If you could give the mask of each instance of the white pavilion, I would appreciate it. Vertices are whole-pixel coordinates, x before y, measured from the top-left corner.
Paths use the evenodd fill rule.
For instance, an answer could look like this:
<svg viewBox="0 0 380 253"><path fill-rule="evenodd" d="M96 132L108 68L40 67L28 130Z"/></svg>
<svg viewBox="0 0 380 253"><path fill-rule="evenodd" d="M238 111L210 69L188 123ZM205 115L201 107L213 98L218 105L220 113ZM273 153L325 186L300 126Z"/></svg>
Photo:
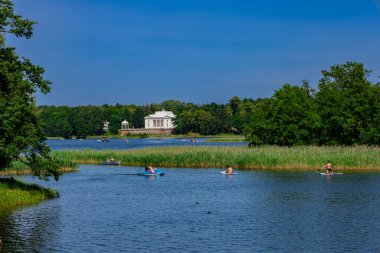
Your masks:
<svg viewBox="0 0 380 253"><path fill-rule="evenodd" d="M145 129L174 129L175 127L173 121L175 117L175 115L170 111L158 111L153 114L149 115L144 118L145 120Z"/></svg>

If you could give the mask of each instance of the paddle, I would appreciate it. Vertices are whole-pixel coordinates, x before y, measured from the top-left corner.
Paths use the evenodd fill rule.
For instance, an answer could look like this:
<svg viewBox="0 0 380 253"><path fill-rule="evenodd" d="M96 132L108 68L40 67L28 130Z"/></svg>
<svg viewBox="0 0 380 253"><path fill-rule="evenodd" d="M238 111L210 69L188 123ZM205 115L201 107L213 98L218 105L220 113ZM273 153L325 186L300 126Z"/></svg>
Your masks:
<svg viewBox="0 0 380 253"><path fill-rule="evenodd" d="M321 170L325 170L326 168L325 164L324 166L323 166L319 169L316 170L316 173L320 173Z"/></svg>

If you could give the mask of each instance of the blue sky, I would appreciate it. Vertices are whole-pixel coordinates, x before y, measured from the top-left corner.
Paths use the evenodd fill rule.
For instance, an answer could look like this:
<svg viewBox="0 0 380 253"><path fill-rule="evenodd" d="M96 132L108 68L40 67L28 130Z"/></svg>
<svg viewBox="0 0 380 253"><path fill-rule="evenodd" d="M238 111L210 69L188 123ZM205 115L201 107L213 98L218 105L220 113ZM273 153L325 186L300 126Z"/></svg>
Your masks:
<svg viewBox="0 0 380 253"><path fill-rule="evenodd" d="M11 37L6 38L8 45L15 46L19 54L44 67L46 71L45 77L53 82L52 92L46 95L37 95L38 105L71 105L133 104L142 105L172 99L200 104L213 102L226 104L231 97L250 98L269 97L286 82L299 85L306 78L315 87L321 77L320 71L336 64L342 64L348 61L364 62L365 67L373 71L370 80L379 82L380 70L380 12L379 1L373 0L229 0L84 0L15 0L15 10L24 17L38 22L32 39L28 40Z"/></svg>

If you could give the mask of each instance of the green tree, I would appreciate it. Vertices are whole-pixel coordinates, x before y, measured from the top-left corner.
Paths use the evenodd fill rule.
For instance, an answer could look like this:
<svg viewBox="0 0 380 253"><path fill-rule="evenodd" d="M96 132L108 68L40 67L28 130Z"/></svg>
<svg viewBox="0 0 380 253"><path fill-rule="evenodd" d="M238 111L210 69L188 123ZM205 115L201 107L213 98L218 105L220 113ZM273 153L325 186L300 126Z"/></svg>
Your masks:
<svg viewBox="0 0 380 253"><path fill-rule="evenodd" d="M344 64L331 66L329 70L322 71L323 76L318 85L319 91L316 98L318 106L318 111L323 122L320 144L339 145L368 144L379 144L378 117L379 119L379 98L378 85L374 85L369 82L367 78L371 72L364 68L363 64L354 62L348 62Z"/></svg>
<svg viewBox="0 0 380 253"><path fill-rule="evenodd" d="M270 144L290 146L305 144L314 144L318 141L316 134L320 125L320 120L315 110L315 105L313 95L313 90L308 86L307 82L301 87L285 84L281 89L276 91L269 103L261 103L266 107L259 107L256 115L253 121L246 129L247 139L250 141L251 145Z"/></svg>
<svg viewBox="0 0 380 253"><path fill-rule="evenodd" d="M75 107L72 114L71 119L70 118L73 128L73 133L77 138L84 139L89 135L93 134L93 125L90 124L91 120L91 116L89 112L89 107L83 106L78 106L80 107ZM103 127L103 123L100 119L99 122L99 127Z"/></svg>
<svg viewBox="0 0 380 253"><path fill-rule="evenodd" d="M145 121L144 119L145 115L143 109L139 107L137 107L133 114L132 119L132 126L136 128L143 128L145 125Z"/></svg>
<svg viewBox="0 0 380 253"><path fill-rule="evenodd" d="M273 144L290 146L302 144L313 144L316 142L316 138L315 134L317 133L320 126L320 120L315 110L314 98L310 95L313 93L307 83L300 87L285 84L280 90L276 91L273 97L274 98L273 111L272 125L275 126L273 135L274 137Z"/></svg>
<svg viewBox="0 0 380 253"><path fill-rule="evenodd" d="M193 127L194 131L204 135L212 134L212 130L213 126L212 123L213 121L211 113L206 111L202 109L198 109L200 110L196 110L193 114L193 120L192 118Z"/></svg>
<svg viewBox="0 0 380 253"><path fill-rule="evenodd" d="M8 167L12 161L21 161L30 167L35 175L44 178L53 175L57 181L59 174L58 172L59 162L50 156L50 149L45 143L45 138L43 131L42 122L37 114L37 109L33 95L38 90L44 94L50 91L50 82L43 78L44 68L32 64L30 60L25 58L20 59L16 53L15 48L7 47L4 42L5 38L4 34L14 35L18 37L30 38L33 34L32 29L34 22L22 18L21 16L14 13L13 4L10 0L0 0L0 116L1 120L0 129L0 170Z"/></svg>
<svg viewBox="0 0 380 253"><path fill-rule="evenodd" d="M226 109L229 116L228 121L231 125L229 131L233 133L241 134L245 126L250 123L251 119L252 119L253 105L254 104L252 100L248 99L241 100L239 97L235 96L234 97L230 99Z"/></svg>
<svg viewBox="0 0 380 253"><path fill-rule="evenodd" d="M163 109L167 111L171 111L176 115L180 114L181 112L185 110L186 106L186 104L177 100L167 100L165 101L164 101L160 104Z"/></svg>
<svg viewBox="0 0 380 253"><path fill-rule="evenodd" d="M176 117L174 120L174 124L176 125L175 132L181 134L185 134L189 133L193 131L192 114L192 112L190 111L185 111L176 116Z"/></svg>
<svg viewBox="0 0 380 253"><path fill-rule="evenodd" d="M270 120L273 116L272 111L274 100L273 98L266 98L264 99L257 99L253 111L253 119L249 124L245 126L244 133L246 140L249 140L250 146L254 146L266 144L273 142L272 136L272 132L274 127Z"/></svg>
<svg viewBox="0 0 380 253"><path fill-rule="evenodd" d="M226 107L225 105L219 105L215 103L213 103L202 106L202 110L203 109L211 114L211 118L209 119L208 126L208 132L209 134L230 133L235 133L231 120L227 112Z"/></svg>
<svg viewBox="0 0 380 253"><path fill-rule="evenodd" d="M70 122L71 108L67 106L61 106L57 107L53 106L40 106L38 112L40 117L44 123L44 133L48 136L52 137L56 137L71 138L73 134L73 130Z"/></svg>
<svg viewBox="0 0 380 253"><path fill-rule="evenodd" d="M107 116L106 117L102 122L106 120L110 122L109 129L110 132L114 134L117 134L120 128L121 122L123 121L122 116L121 117L122 112L121 108L117 106L107 106L106 113Z"/></svg>

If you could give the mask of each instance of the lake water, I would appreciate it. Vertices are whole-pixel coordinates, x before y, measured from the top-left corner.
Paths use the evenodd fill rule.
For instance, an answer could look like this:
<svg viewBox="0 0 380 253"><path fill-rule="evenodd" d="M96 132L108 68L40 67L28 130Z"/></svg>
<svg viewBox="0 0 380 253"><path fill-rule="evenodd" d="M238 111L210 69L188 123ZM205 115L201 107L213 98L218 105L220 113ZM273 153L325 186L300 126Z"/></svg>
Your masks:
<svg viewBox="0 0 380 253"><path fill-rule="evenodd" d="M46 183L36 180L35 182L57 189L62 197L24 208L0 211L0 235L4 243L2 252L380 252L380 174L348 174L329 176L323 176L306 172L281 172L238 171L239 175L227 176L219 174L220 169L163 168L166 172L165 176L155 177L133 176L142 169L137 167L82 165L79 172L62 175L59 182L50 181ZM23 179L30 182L35 181L29 176L24 176Z"/></svg>
<svg viewBox="0 0 380 253"><path fill-rule="evenodd" d="M47 144L51 147L52 150L65 149L94 149L98 150L105 149L128 149L135 148L169 146L200 146L198 145L207 146L247 146L249 142L206 142L207 138L199 138L197 143L191 143L191 139L187 138L162 138L158 140L155 138L140 138L138 139L128 139L127 143L124 139L110 139L109 142L99 142L93 139L75 140L47 140Z"/></svg>

